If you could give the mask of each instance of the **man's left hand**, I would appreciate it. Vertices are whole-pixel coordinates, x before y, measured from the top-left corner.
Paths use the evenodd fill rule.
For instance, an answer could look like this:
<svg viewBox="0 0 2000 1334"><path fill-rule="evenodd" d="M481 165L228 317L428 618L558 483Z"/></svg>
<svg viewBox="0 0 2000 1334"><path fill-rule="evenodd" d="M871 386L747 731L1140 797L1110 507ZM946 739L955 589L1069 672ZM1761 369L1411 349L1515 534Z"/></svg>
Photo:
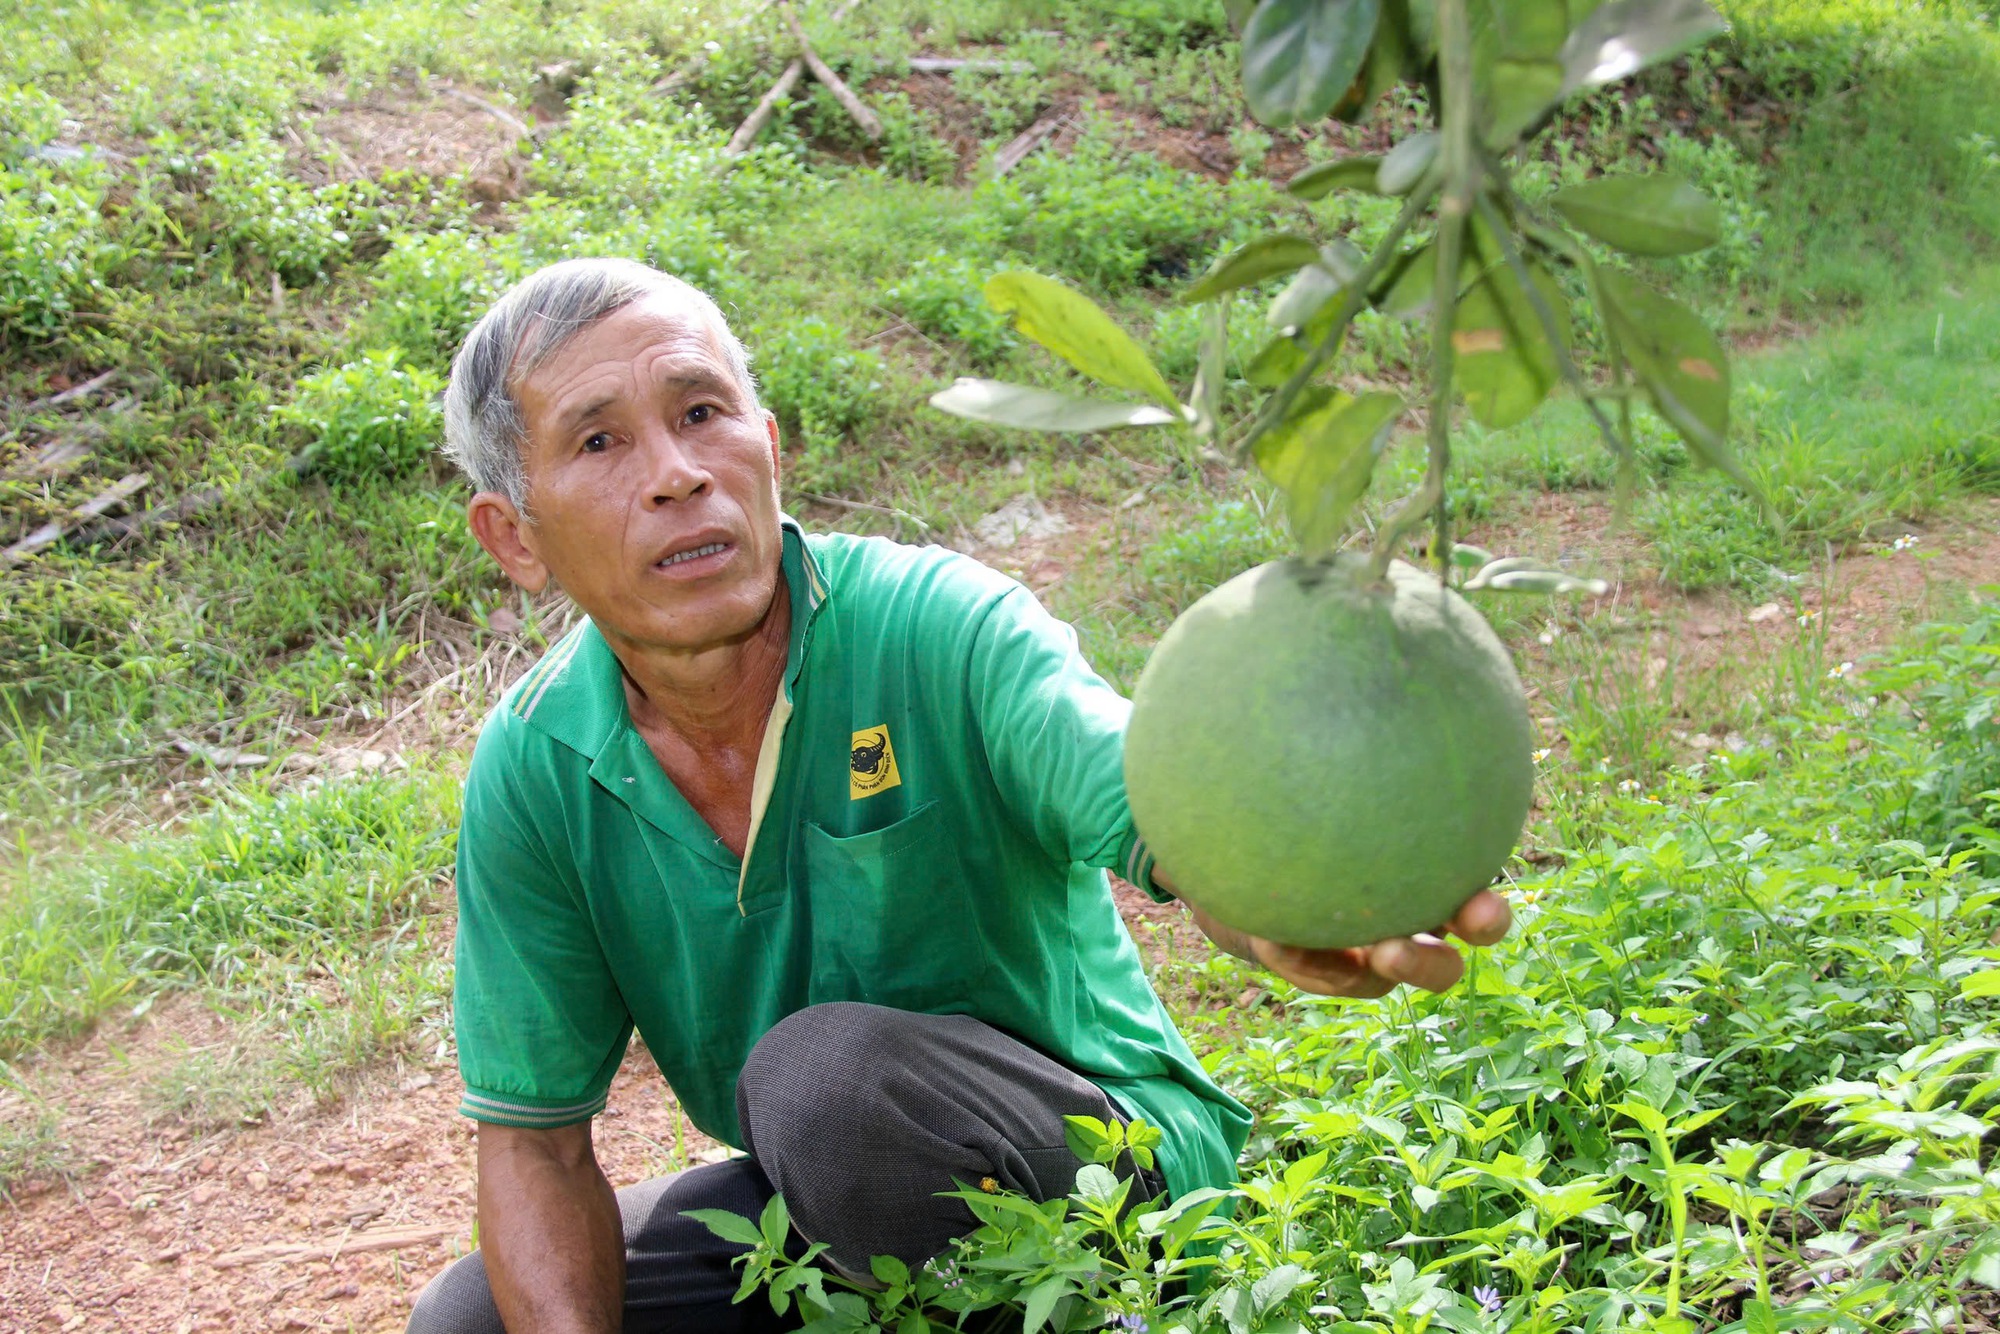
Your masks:
<svg viewBox="0 0 2000 1334"><path fill-rule="evenodd" d="M1511 910L1506 900L1492 890L1482 890L1469 899L1437 935L1395 937L1365 947L1321 949L1295 947L1246 934L1214 920L1199 908L1189 905L1196 923L1219 947L1268 969L1303 990L1319 994L1363 998L1379 997L1402 983L1438 992L1457 984L1464 972L1464 959L1448 936L1478 948L1499 942L1511 929ZM1156 873L1155 881L1170 889Z"/></svg>

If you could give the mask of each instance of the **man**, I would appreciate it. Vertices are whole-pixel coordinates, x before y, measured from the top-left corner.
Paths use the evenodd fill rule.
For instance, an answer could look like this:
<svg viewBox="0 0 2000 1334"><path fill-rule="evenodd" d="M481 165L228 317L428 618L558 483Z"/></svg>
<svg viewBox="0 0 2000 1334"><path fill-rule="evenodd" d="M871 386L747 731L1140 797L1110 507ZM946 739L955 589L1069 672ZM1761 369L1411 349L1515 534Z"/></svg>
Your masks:
<svg viewBox="0 0 2000 1334"><path fill-rule="evenodd" d="M459 863L456 1015L466 1114L478 1120L479 1250L431 1283L412 1314L413 1332L709 1331L778 1328L763 1301L732 1305L734 1248L681 1215L704 1206L753 1215L782 1191L800 1233L855 1275L878 1253L920 1263L973 1226L969 1213L937 1193L981 1178L1044 1199L1068 1192L1078 1165L1065 1147L1065 1115L1146 1119L1165 1136L1141 1194L1229 1184L1250 1117L1207 1078L1150 988L1109 896L1105 868L1167 895L1126 806L1120 769L1125 703L1084 664L1071 634L1017 584L951 552L799 530L778 508L779 428L758 402L744 352L708 297L631 262L580 259L537 272L501 299L467 337L447 391L447 449L475 481L468 519L480 543L524 589L559 585L588 617L511 690L484 727L467 782ZM748 1155L614 1193L593 1158L590 1127L635 1026L695 1126ZM1365 951L1298 951L1236 934L1195 914L1213 941L1314 991L1372 996L1402 982L1440 989L1459 977L1459 954L1436 940L1395 940ZM1505 903L1486 893L1451 928L1475 944L1507 930Z"/></svg>

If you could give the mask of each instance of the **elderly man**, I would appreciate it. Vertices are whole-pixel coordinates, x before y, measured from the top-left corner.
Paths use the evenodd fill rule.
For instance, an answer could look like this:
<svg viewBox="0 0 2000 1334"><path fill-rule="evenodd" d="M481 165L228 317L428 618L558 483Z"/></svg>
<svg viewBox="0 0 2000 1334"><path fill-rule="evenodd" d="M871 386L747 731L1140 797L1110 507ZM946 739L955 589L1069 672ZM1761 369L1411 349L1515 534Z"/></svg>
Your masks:
<svg viewBox="0 0 2000 1334"><path fill-rule="evenodd" d="M876 1253L921 1262L973 1227L968 1211L937 1193L977 1180L1046 1200L1074 1185L1063 1117L1143 1118L1165 1137L1141 1195L1229 1184L1250 1117L1209 1079L1150 988L1108 892L1107 868L1167 896L1128 810L1120 770L1126 703L1084 664L1071 633L1018 584L950 551L803 531L779 510L779 427L758 401L745 354L712 301L684 283L631 262L579 259L541 270L507 293L467 336L447 392L447 450L472 477L471 529L514 582L533 592L558 584L588 617L511 690L483 727L467 782L459 860L456 1012L465 1114L478 1121L479 1250L438 1276L415 1305L412 1331L708 1331L780 1328L764 1301L733 1305L735 1248L682 1215L704 1206L753 1215L782 1191L799 1230L845 1272L865 1275ZM745 1155L614 1193L593 1157L591 1127L635 1026L694 1125ZM1195 916L1217 944L1320 993L1380 994L1398 983L1449 987L1462 969L1456 949L1421 937L1354 951L1305 952L1246 937ZM1504 902L1484 893L1452 925L1464 940L1489 944L1508 929Z"/></svg>

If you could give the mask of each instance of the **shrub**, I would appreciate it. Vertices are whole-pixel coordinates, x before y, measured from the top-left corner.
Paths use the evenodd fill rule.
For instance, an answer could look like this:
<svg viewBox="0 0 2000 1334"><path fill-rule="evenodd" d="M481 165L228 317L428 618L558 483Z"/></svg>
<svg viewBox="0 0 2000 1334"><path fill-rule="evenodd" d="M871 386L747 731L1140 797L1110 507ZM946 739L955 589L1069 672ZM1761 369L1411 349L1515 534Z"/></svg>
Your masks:
<svg viewBox="0 0 2000 1334"><path fill-rule="evenodd" d="M975 365L991 366L1017 344L1009 320L987 304L980 288L991 272L987 266L940 251L918 260L901 280L883 289L883 301L929 336L960 345Z"/></svg>
<svg viewBox="0 0 2000 1334"><path fill-rule="evenodd" d="M38 89L15 84L0 84L0 163L17 166L26 161L30 153L54 139L60 134L65 114L62 105Z"/></svg>
<svg viewBox="0 0 2000 1334"><path fill-rule="evenodd" d="M1292 547L1284 528L1254 500L1237 499L1216 503L1204 514L1194 516L1148 547L1140 558L1140 576L1149 595L1178 610L1229 579L1256 566L1287 555Z"/></svg>
<svg viewBox="0 0 2000 1334"><path fill-rule="evenodd" d="M1676 261L1681 270L1717 281L1728 290L1740 287L1753 276L1770 213L1759 204L1764 174L1731 140L1718 136L1703 140L1669 133L1658 138L1665 167L1687 179L1711 197L1721 209L1723 223L1720 241L1715 245Z"/></svg>
<svg viewBox="0 0 2000 1334"><path fill-rule="evenodd" d="M13 168L0 164L0 345L17 339L44 340L61 334L77 298L95 290L110 259L99 211L103 192L93 186L73 183L44 168Z"/></svg>
<svg viewBox="0 0 2000 1334"><path fill-rule="evenodd" d="M879 353L850 348L841 332L820 317L807 317L763 333L756 342L757 374L769 407L803 435L842 435L879 411L883 403L882 378L885 368Z"/></svg>
<svg viewBox="0 0 2000 1334"><path fill-rule="evenodd" d="M365 352L360 360L317 373L299 382L297 399L279 411L280 420L308 429L315 437L310 456L312 469L327 476L359 479L379 475L400 475L413 471L432 451L443 423L437 398L444 385L441 377L422 367L400 365L401 355L395 350Z"/></svg>
<svg viewBox="0 0 2000 1334"><path fill-rule="evenodd" d="M443 370L470 327L506 286L506 277L490 245L481 235L456 230L400 237L371 274L377 297L361 321L364 343L404 349L417 364Z"/></svg>
<svg viewBox="0 0 2000 1334"><path fill-rule="evenodd" d="M270 139L253 139L203 155L200 163L211 173L206 192L218 215L214 224L217 239L229 250L277 273L287 283L298 286L324 277L351 253L356 233L379 226L378 189L370 183L343 181L313 187L291 175L283 150Z"/></svg>
<svg viewBox="0 0 2000 1334"><path fill-rule="evenodd" d="M1123 152L1098 128L1085 135L1067 158L1045 152L1031 157L1008 176L982 184L974 193L975 206L986 212L1004 241L1036 263L1109 291L1184 278L1199 256L1230 234L1268 221L1276 204L1273 191L1262 181L1242 180L1225 184L1175 169L1149 154Z"/></svg>

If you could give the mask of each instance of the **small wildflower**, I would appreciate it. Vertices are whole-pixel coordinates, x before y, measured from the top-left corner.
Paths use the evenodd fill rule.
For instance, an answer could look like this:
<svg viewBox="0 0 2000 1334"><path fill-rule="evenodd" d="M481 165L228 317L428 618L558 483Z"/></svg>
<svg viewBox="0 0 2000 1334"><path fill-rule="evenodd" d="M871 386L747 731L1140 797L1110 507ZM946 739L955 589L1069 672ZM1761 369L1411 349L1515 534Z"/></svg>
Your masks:
<svg viewBox="0 0 2000 1334"><path fill-rule="evenodd" d="M718 41L710 40L703 43L703 49L711 54L721 49L721 45Z"/></svg>
<svg viewBox="0 0 2000 1334"><path fill-rule="evenodd" d="M1128 1313L1119 1316L1115 1322L1115 1327L1122 1330L1131 1331L1135 1334L1147 1334L1149 1327L1148 1323L1142 1315Z"/></svg>
<svg viewBox="0 0 2000 1334"><path fill-rule="evenodd" d="M1472 1291L1471 1296L1479 1305L1482 1311L1488 1314L1498 1313L1502 1308L1503 1303L1496 1286L1477 1286Z"/></svg>
<svg viewBox="0 0 2000 1334"><path fill-rule="evenodd" d="M1618 787L1619 792L1628 794L1637 792L1642 785L1635 779L1620 780Z"/></svg>
<svg viewBox="0 0 2000 1334"><path fill-rule="evenodd" d="M1852 675L1855 665L1850 661L1846 661L1833 668L1829 669L1828 678L1836 680L1845 679Z"/></svg>
<svg viewBox="0 0 2000 1334"><path fill-rule="evenodd" d="M1547 759L1552 752L1550 748L1541 748L1532 752L1532 758L1534 762L1539 763Z"/></svg>
<svg viewBox="0 0 2000 1334"><path fill-rule="evenodd" d="M1819 610L1809 610L1799 615L1796 622L1802 627L1808 627L1821 618L1822 614Z"/></svg>
<svg viewBox="0 0 2000 1334"><path fill-rule="evenodd" d="M978 1184L980 1190L985 1193L992 1194L997 1193L1000 1189L1000 1183L993 1176L983 1176Z"/></svg>
<svg viewBox="0 0 2000 1334"><path fill-rule="evenodd" d="M1892 550L1899 552L1915 548L1919 543L1918 535L1906 534L1892 542Z"/></svg>
<svg viewBox="0 0 2000 1334"><path fill-rule="evenodd" d="M1545 646L1551 646L1562 633L1561 628L1552 623L1548 623L1538 637L1538 642Z"/></svg>

